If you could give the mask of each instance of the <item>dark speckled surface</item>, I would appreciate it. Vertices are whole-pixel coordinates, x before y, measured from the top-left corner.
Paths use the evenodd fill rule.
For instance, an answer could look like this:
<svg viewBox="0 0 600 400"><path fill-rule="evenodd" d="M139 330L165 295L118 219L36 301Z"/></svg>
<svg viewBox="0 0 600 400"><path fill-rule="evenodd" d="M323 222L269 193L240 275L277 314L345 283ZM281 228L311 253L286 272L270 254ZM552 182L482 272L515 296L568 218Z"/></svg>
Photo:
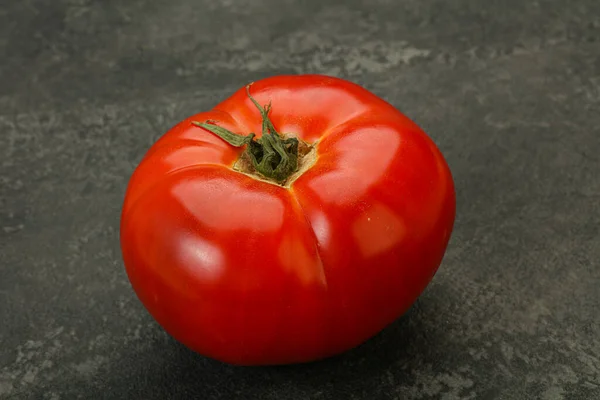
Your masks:
<svg viewBox="0 0 600 400"><path fill-rule="evenodd" d="M264 0L176 1L6 0L0 8L0 398L5 399L385 399L600 399L600 2L593 0L492 1L488 0L367 0L321 1ZM411 312L368 343L340 357L315 364L280 368L233 368L194 355L168 337L145 312L129 286L120 257L118 231L121 202L130 173L152 142L180 119L211 106L247 82L277 73L330 73L362 84L403 110L429 133L445 154L456 178L458 206L455 232L440 271Z"/></svg>

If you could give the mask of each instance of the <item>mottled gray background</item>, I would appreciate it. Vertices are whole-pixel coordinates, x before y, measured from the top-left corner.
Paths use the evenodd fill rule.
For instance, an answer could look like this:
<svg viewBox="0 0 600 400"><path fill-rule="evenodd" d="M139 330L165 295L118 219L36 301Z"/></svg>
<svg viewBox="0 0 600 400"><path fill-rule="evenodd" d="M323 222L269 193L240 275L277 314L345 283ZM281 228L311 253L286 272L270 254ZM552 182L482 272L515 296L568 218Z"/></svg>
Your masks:
<svg viewBox="0 0 600 400"><path fill-rule="evenodd" d="M177 0L173 1L3 0L0 13L0 399L350 399L600 399L600 160L600 2L596 0L493 1L489 0L302 0ZM348 78L378 93L418 122L443 150L455 175L458 201L455 232L440 271L412 311L370 342L340 357L311 365L277 368L233 368L196 356L167 336L147 314L133 294L123 269L118 240L119 213L128 177L150 144L178 120L209 107L249 81L275 74L317 72Z"/></svg>

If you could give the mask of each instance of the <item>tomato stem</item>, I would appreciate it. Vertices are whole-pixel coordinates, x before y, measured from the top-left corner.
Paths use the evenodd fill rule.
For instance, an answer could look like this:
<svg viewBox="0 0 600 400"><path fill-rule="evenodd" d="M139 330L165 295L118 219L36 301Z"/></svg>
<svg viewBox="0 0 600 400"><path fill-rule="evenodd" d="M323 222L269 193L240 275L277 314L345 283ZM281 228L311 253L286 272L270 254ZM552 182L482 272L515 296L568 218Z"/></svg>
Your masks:
<svg viewBox="0 0 600 400"><path fill-rule="evenodd" d="M234 147L247 146L242 154L249 157L255 170L261 175L280 184L284 183L298 168L298 153L299 141L296 137L284 138L278 133L268 115L271 110L271 103L261 106L250 94L250 85L246 86L247 95L262 115L262 135L259 139L255 139L255 133L250 133L246 136L234 133L217 125L213 121L199 122L193 121L192 124L203 128L216 135Z"/></svg>

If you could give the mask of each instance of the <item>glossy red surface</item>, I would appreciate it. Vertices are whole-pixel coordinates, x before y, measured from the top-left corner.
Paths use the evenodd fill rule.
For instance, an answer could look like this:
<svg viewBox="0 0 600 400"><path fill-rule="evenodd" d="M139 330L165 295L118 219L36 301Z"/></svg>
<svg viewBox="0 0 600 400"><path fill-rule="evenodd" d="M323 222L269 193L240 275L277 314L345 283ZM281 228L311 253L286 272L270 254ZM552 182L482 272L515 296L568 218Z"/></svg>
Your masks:
<svg viewBox="0 0 600 400"><path fill-rule="evenodd" d="M308 142L318 141L318 161L288 188L258 180L230 169L243 150L234 148L202 128L191 125L192 121L214 120L219 125L239 134L261 131L261 116L242 88L210 111L188 118L171 129L153 145L131 177L124 204L121 223L121 244L126 269L134 290L150 313L173 337L199 353L228 363L248 365L305 362L337 354L364 342L404 313L422 292L440 265L454 224L455 196L451 174L439 150L420 128L385 101L353 83L330 77L306 75L274 77L253 83L250 91L260 104L272 103L271 120L280 133L292 133Z"/></svg>

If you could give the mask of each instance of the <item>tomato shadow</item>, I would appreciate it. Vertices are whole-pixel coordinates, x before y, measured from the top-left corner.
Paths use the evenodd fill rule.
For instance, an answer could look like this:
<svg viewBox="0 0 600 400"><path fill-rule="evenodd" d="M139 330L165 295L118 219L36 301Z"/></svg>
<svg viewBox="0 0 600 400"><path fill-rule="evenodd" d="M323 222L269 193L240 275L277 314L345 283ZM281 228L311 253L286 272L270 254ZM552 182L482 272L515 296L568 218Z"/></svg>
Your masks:
<svg viewBox="0 0 600 400"><path fill-rule="evenodd" d="M370 340L358 347L338 356L310 363L287 366L257 367L235 367L205 358L191 351L171 338L157 325L153 325L144 340L132 345L123 345L114 361L97 377L101 385L90 385L89 392L93 398L172 399L236 399L337 398L346 392L348 398L358 391L365 393L376 393L383 379L392 373L396 384L401 385L411 378L410 369L421 364L431 357L429 350L431 341L427 337L428 328L437 324L431 318L435 313L422 312L418 301L406 314Z"/></svg>
<svg viewBox="0 0 600 400"><path fill-rule="evenodd" d="M428 331L427 326L433 322L425 319L418 301L407 313L378 334L361 345L340 355L309 363L275 367L263 367L265 371L284 379L294 379L316 388L326 388L334 382L336 389L346 386L349 390L359 387L365 388L369 386L369 380L375 377L375 382L390 369L408 369L413 362L420 362L419 358L428 355Z"/></svg>

